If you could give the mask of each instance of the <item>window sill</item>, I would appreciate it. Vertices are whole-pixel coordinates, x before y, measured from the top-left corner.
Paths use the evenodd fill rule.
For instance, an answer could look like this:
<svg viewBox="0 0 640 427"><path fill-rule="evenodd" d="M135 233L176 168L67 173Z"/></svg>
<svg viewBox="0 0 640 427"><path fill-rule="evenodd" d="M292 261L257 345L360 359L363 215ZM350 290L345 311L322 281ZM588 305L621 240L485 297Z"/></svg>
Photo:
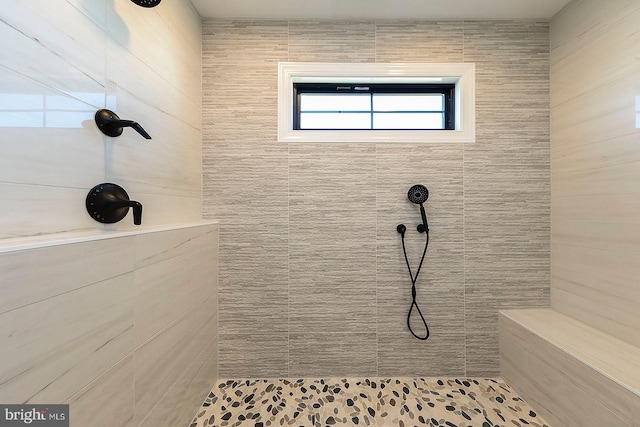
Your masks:
<svg viewBox="0 0 640 427"><path fill-rule="evenodd" d="M475 142L475 132L468 132L453 130L290 130L283 135L279 133L278 138L278 142L297 143L309 142L316 143L419 143L471 143Z"/></svg>

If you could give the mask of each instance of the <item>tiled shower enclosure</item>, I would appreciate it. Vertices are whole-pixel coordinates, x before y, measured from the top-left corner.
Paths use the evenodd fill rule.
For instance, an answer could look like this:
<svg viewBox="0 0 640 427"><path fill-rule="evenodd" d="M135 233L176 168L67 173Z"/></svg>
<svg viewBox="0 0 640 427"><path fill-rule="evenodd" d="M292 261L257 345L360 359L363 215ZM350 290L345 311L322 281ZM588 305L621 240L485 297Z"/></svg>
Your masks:
<svg viewBox="0 0 640 427"><path fill-rule="evenodd" d="M514 21L376 22L204 20L203 27L203 147L204 217L220 219L219 347L220 378L258 377L496 375L498 371L498 309L549 306L550 237L549 22ZM277 67L279 62L471 62L476 64L477 142L468 144L278 143L276 139L277 95ZM431 190L426 208L431 230L431 245L418 285L418 298L433 333L428 342L417 341L406 329L405 316L410 304L410 283L396 229L398 223L408 224L408 249L415 264L423 241L414 228L421 218L416 206L407 201L407 188L420 182Z"/></svg>

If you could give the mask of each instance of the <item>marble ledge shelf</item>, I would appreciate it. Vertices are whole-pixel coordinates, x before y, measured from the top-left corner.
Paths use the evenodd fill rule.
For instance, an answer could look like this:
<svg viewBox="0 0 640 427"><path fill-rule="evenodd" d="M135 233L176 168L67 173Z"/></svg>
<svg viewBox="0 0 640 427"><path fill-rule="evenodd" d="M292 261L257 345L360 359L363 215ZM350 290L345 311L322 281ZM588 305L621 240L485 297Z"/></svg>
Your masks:
<svg viewBox="0 0 640 427"><path fill-rule="evenodd" d="M19 251L83 242L92 241L151 233L218 224L220 222L213 220L201 221L185 223L170 224L159 226L143 226L121 230L95 229L80 230L74 231L4 239L0 239L0 254Z"/></svg>

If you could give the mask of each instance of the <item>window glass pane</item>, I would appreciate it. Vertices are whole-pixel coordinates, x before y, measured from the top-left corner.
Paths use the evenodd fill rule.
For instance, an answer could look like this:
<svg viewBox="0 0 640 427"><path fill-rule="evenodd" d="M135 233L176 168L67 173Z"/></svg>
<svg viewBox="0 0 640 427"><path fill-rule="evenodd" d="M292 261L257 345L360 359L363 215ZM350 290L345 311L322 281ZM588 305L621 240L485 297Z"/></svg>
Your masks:
<svg viewBox="0 0 640 427"><path fill-rule="evenodd" d="M375 94L373 97L373 109L376 111L444 111L444 96L441 94Z"/></svg>
<svg viewBox="0 0 640 427"><path fill-rule="evenodd" d="M444 118L442 113L374 113L373 120L373 129L443 129L443 124Z"/></svg>
<svg viewBox="0 0 640 427"><path fill-rule="evenodd" d="M302 94L300 101L301 111L370 111L370 94Z"/></svg>
<svg viewBox="0 0 640 427"><path fill-rule="evenodd" d="M18 111L19 110L38 110L42 111L44 108L44 97L40 95L16 94L2 93L0 96L0 110Z"/></svg>
<svg viewBox="0 0 640 427"><path fill-rule="evenodd" d="M301 113L300 118L300 129L371 129L371 115L368 113Z"/></svg>
<svg viewBox="0 0 640 427"><path fill-rule="evenodd" d="M36 112L14 112L0 111L0 127L44 127L44 111Z"/></svg>

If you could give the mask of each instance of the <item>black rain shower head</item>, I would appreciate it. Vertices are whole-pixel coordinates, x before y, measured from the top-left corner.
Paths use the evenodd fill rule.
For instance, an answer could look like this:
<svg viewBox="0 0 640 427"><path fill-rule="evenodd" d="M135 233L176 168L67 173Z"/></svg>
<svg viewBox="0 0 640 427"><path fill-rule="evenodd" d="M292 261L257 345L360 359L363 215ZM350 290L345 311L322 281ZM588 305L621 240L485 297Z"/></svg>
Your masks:
<svg viewBox="0 0 640 427"><path fill-rule="evenodd" d="M142 7L149 8L151 8L156 6L162 1L160 0L130 0L134 3Z"/></svg>
<svg viewBox="0 0 640 427"><path fill-rule="evenodd" d="M428 199L429 195L428 189L423 185L418 184L411 187L408 192L408 197L411 202L417 204L423 204Z"/></svg>

